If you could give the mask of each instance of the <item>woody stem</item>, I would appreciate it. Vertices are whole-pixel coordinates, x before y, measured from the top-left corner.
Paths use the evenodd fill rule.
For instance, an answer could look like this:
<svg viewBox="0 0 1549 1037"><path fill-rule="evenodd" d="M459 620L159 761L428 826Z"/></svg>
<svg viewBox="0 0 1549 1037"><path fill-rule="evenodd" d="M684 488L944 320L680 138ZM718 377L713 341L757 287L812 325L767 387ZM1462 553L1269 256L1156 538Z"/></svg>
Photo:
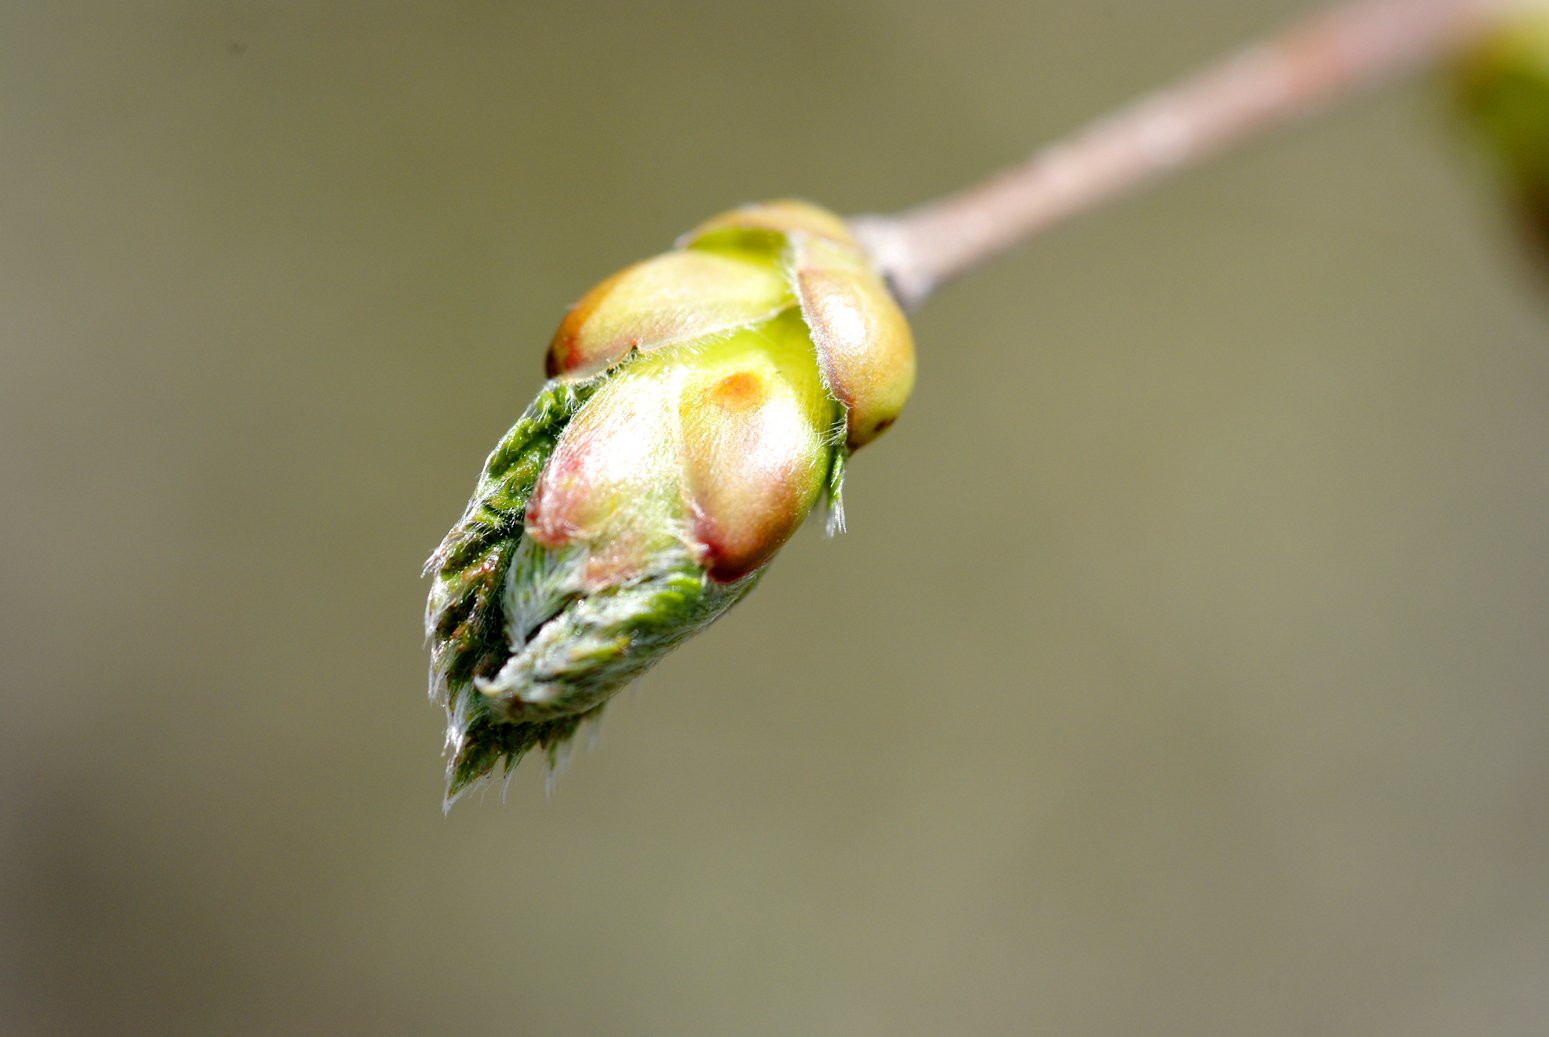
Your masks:
<svg viewBox="0 0 1549 1037"><path fill-rule="evenodd" d="M1142 98L971 187L897 214L856 216L849 223L906 307L917 305L941 285L1060 222L1216 154L1237 143L1448 52L1510 8L1532 0L1351 0L1316 13L1170 86Z"/></svg>

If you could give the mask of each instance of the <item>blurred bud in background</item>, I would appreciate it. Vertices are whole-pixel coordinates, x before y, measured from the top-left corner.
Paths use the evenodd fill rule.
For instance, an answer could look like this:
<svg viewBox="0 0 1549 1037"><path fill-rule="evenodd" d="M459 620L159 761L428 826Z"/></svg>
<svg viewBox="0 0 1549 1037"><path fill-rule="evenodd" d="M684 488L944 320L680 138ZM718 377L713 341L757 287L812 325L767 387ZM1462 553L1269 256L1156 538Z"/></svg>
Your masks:
<svg viewBox="0 0 1549 1037"><path fill-rule="evenodd" d="M914 383L913 345L904 317L839 218L804 202L780 201L723 213L686 235L675 250L625 269L597 286L572 308L548 348L548 385L491 455L469 507L427 564L435 576L425 619L432 652L431 691L448 710L448 800L502 765L506 774L534 746L555 753L613 694L688 636L708 625L752 588L764 566L826 494L831 532L843 528L841 485L849 452L874 439L897 418Z"/></svg>
<svg viewBox="0 0 1549 1037"><path fill-rule="evenodd" d="M1501 178L1519 212L1526 231L1542 259L1549 263L1549 4L1526 4L1469 48L1454 67L1454 80L1465 114L1494 158Z"/></svg>

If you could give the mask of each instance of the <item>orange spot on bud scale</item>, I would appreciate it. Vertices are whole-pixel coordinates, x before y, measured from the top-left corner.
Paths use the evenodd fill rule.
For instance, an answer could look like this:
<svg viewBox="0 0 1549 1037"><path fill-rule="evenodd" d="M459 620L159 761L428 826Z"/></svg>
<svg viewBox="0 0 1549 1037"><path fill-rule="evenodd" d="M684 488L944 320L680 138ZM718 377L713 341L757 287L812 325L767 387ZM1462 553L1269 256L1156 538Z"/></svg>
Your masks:
<svg viewBox="0 0 1549 1037"><path fill-rule="evenodd" d="M588 360L581 347L581 336L583 327L613 290L633 268L627 268L603 280L571 307L551 341L545 363L546 375L551 378L568 373Z"/></svg>
<svg viewBox="0 0 1549 1037"><path fill-rule="evenodd" d="M709 401L726 411L735 413L748 410L761 404L768 394L762 380L756 373L744 371L728 375L716 382L707 393Z"/></svg>

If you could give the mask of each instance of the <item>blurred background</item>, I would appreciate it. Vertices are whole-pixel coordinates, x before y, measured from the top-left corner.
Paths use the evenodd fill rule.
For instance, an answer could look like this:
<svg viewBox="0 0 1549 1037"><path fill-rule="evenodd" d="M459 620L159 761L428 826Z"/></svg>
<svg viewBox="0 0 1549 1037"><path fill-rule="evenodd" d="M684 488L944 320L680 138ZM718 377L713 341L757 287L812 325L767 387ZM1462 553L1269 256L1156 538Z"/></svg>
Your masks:
<svg viewBox="0 0 1549 1037"><path fill-rule="evenodd" d="M767 196L805 195L844 212L895 209L956 186L1308 6L1235 0L694 3L11 3L0 14L0 480L0 1029L9 1034L370 1032L388 1034L1530 1034L1549 1017L1549 306L1431 81L1371 96L1070 226L946 291L917 314L921 382L906 418L851 467L846 537L802 531L751 599L624 694L549 798L535 760L509 786L440 814L442 717L425 699L421 563L463 506L485 454L540 385L542 350L569 301L714 211Z"/></svg>

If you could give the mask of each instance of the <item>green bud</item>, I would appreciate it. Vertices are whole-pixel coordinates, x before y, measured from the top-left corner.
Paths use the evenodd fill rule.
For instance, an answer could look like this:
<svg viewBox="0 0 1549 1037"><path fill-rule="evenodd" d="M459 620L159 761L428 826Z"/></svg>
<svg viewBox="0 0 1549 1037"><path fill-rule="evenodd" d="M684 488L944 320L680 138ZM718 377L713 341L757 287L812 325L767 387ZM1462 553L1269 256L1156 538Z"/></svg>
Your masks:
<svg viewBox="0 0 1549 1037"><path fill-rule="evenodd" d="M778 201L721 214L681 238L677 249L624 270L589 292L568 314L548 349L549 383L491 455L465 513L426 565L435 578L427 607L432 693L448 710L448 802L488 774L510 771L531 748L545 749L551 765L583 720L596 716L612 695L680 642L712 622L753 587L767 563L825 495L832 529L842 528L841 486L849 452L871 440L896 419L914 382L913 342L903 315L837 216L802 202Z"/></svg>
<svg viewBox="0 0 1549 1037"><path fill-rule="evenodd" d="M1531 235L1549 258L1549 5L1532 4L1506 18L1471 47L1454 66L1454 82L1464 112L1494 156L1501 177Z"/></svg>

